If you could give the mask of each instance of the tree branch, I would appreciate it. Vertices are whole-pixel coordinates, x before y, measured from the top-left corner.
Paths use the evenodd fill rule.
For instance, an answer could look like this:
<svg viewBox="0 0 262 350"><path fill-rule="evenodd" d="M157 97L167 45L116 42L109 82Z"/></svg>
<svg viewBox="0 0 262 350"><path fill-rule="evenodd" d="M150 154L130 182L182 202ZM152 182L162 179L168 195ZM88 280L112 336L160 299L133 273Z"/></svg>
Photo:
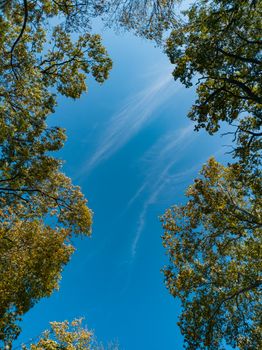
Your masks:
<svg viewBox="0 0 262 350"><path fill-rule="evenodd" d="M17 45L21 39L23 35L26 28L28 17L28 5L27 0L23 0L24 6L24 18L22 27L20 32L17 38L13 44L10 51L11 57L10 63L14 74L17 80L18 80L18 77L15 71L13 63L13 56L15 49Z"/></svg>
<svg viewBox="0 0 262 350"><path fill-rule="evenodd" d="M246 58L229 52L225 51L222 49L217 47L217 50L221 53L226 56L231 57L244 62L257 64L260 65L261 65L262 62L259 60L252 58Z"/></svg>

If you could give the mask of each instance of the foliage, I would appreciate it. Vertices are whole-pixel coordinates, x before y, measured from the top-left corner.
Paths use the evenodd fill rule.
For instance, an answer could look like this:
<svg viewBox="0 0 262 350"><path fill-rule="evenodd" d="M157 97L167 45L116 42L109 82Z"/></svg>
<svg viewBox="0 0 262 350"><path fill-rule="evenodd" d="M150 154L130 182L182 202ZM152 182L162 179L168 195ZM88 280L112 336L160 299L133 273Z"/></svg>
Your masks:
<svg viewBox="0 0 262 350"><path fill-rule="evenodd" d="M50 20L63 12L58 5L54 5L52 1L25 3L24 7L18 2L13 2L12 6L0 20L0 47L2 54L0 60L0 74L1 78L0 97L0 150L1 154L0 169L2 187L9 187L9 183L16 179L16 186L22 187L25 183L28 187L33 187L33 182L48 178L49 174L59 169L61 163L50 156L50 151L56 151L61 148L65 139L64 130L58 127L48 128L46 124L47 117L53 112L56 105L57 93L73 98L79 98L86 89L86 74L91 72L97 81L102 82L107 78L111 63L98 35L86 33L73 40L69 32L65 30L67 19L65 24L61 23L53 26L53 30L48 31ZM17 183L21 180L21 184Z"/></svg>
<svg viewBox="0 0 262 350"><path fill-rule="evenodd" d="M179 79L186 87L190 87L197 79L197 98L189 114L190 118L196 122L196 131L203 127L211 134L216 133L223 121L238 126L235 133L237 145L234 155L242 160L242 165L248 165L254 160L260 163L261 138L261 92L261 51L262 5L261 1L247 0L217 0L213 1L205 0L198 0L185 13L185 20L174 23L174 28L166 44L166 51L171 61L175 66L173 74L175 79Z"/></svg>
<svg viewBox="0 0 262 350"><path fill-rule="evenodd" d="M163 243L169 255L170 265L164 269L166 284L171 294L181 299L183 310L180 319L179 325L184 336L187 349L225 349L224 344L241 349L260 349L262 344L260 296L261 278L261 228L262 224L261 209L261 179L250 181L250 177L239 164L223 166L211 158L201 171L201 177L195 180L194 184L188 188L187 195L189 199L185 205L176 206L168 210L162 218L164 230Z"/></svg>
<svg viewBox="0 0 262 350"><path fill-rule="evenodd" d="M188 202L184 205L176 206L168 210L162 218L165 231L163 241L170 259L170 266L165 268L166 283L172 295L179 297L182 301L183 311L179 324L188 349L223 349L225 344L247 350L261 347L261 312L259 308L259 289L261 285L261 201L261 94L261 17L262 5L261 1L245 0L200 0L193 3L185 13L183 20L174 23L174 27L166 44L166 51L171 61L175 66L173 73L174 78L179 79L187 87L197 84L197 98L189 114L190 118L196 122L195 130L204 128L212 135L218 131L223 121L234 126L234 146L233 155L235 163L224 167L212 159L203 167L200 178L187 190Z"/></svg>
<svg viewBox="0 0 262 350"><path fill-rule="evenodd" d="M50 295L53 289L57 288L62 268L68 262L73 249L70 243L71 234L90 234L92 214L79 187L73 186L70 180L61 171L62 162L51 155L53 151L57 151L62 147L65 140L65 131L59 127L49 127L46 120L55 110L58 94L75 99L87 90L86 77L89 73L101 84L108 76L112 63L105 49L102 45L100 35L90 33L90 17L96 10L91 6L78 8L76 1L18 1L6 2L4 14L0 15L0 81L0 248L1 252L0 265L0 288L1 292L0 309L0 341L11 343L17 336L20 330L16 322L26 312L41 298Z"/></svg>
<svg viewBox="0 0 262 350"><path fill-rule="evenodd" d="M105 348L97 342L92 332L82 326L82 319L77 319L69 323L68 321L60 322L51 322L51 331L45 331L42 336L36 344L31 344L29 348L23 345L23 350L60 350L64 349L77 350L105 350ZM109 347L108 346L108 350L118 350L118 345L113 345Z"/></svg>
<svg viewBox="0 0 262 350"><path fill-rule="evenodd" d="M0 271L1 275L0 286L0 292L1 296L0 303L0 339L10 344L20 331L19 327L15 323L19 317L30 309L39 299L50 295L54 288L58 289L58 282L63 265L67 263L74 248L68 243L68 233L66 229L53 229L45 225L39 220L34 220L22 221L19 214L9 213L12 219L8 218L8 226L6 222L1 225L0 248Z"/></svg>
<svg viewBox="0 0 262 350"><path fill-rule="evenodd" d="M103 82L107 77L112 64L103 46L99 35L93 35L88 32L73 39L67 29L68 23L75 23L71 28L78 28L77 24L81 23L80 19L88 15L75 10L74 2L63 2L43 1L29 2L25 0L23 5L17 1L13 1L6 11L5 16L0 18L0 47L2 54L0 60L0 75L1 79L0 96L0 168L1 186L0 190L1 196L19 199L22 193L30 197L38 192L42 197L47 193L43 188L58 178L59 186L68 187L67 179L63 185L63 175L58 175L61 164L58 160L51 156L50 152L59 150L63 145L65 138L64 129L57 127L47 127L46 120L49 115L54 112L58 93L73 98L79 98L86 89L86 75L91 72L98 82ZM49 30L50 21L64 16L64 22L55 25Z"/></svg>
<svg viewBox="0 0 262 350"><path fill-rule="evenodd" d="M161 43L163 35L167 30L171 28L176 21L175 10L175 5L181 1L179 0L130 0L126 1L118 0L105 0L105 3L103 16L108 26L112 26L118 29L123 28L133 32L138 35L157 42L157 43Z"/></svg>

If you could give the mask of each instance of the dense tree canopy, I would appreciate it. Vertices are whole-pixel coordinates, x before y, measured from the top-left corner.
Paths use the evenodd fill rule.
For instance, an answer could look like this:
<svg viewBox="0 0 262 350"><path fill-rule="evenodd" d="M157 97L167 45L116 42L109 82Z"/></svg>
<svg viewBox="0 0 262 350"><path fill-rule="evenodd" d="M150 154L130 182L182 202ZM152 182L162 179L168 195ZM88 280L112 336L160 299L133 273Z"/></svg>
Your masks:
<svg viewBox="0 0 262 350"><path fill-rule="evenodd" d="M21 220L19 215L9 212L8 225L7 222L1 225L0 254L0 271L1 275L0 286L0 292L1 296L0 303L0 339L8 345L19 334L20 330L16 324L17 320L35 304L39 299L50 295L54 289L58 287L58 282L63 265L67 263L74 248L68 242L68 233L66 229L52 229L39 220Z"/></svg>
<svg viewBox="0 0 262 350"><path fill-rule="evenodd" d="M166 51L171 61L175 66L173 74L175 79L179 79L188 87L197 82L197 98L188 117L196 122L196 129L204 128L211 134L215 133L223 121L237 126L236 135L237 139L236 156L240 156L246 163L258 155L258 151L261 147L261 124L262 120L261 109L262 104L261 95L261 70L262 66L261 53L262 5L261 1L247 0L218 0L213 1L201 0L195 2L185 13L185 21L178 21L167 42Z"/></svg>
<svg viewBox="0 0 262 350"><path fill-rule="evenodd" d="M225 167L218 163L213 158L201 170L201 175L187 191L188 200L186 204L169 209L162 218L164 230L163 242L169 255L170 263L164 270L167 286L171 294L181 299L183 310L179 323L187 349L224 349L226 344L243 349L258 349L262 347L261 326L260 289L262 284L261 273L262 216L261 211L261 183L259 179L252 183L246 183L243 177L243 168L238 164Z"/></svg>

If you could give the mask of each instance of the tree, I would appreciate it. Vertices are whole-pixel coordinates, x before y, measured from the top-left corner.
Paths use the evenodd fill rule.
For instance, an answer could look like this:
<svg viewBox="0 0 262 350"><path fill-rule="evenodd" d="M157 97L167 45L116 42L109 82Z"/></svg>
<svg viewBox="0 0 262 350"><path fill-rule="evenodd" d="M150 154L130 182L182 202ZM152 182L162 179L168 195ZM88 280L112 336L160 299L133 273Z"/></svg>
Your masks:
<svg viewBox="0 0 262 350"><path fill-rule="evenodd" d="M108 26L118 29L125 29L133 32L137 35L153 40L159 44L162 43L163 36L173 25L176 21L175 10L175 5L181 1L177 0L130 0L126 1L118 0L105 0L104 3L103 18Z"/></svg>
<svg viewBox="0 0 262 350"><path fill-rule="evenodd" d="M170 263L164 270L166 284L171 294L181 299L183 311L180 317L179 325L184 336L186 349L225 349L224 344L244 350L261 348L262 343L261 330L260 288L262 283L261 276L261 229L262 225L261 206L261 181L257 178L252 182L240 164L234 164L227 167L220 164L211 158L201 171L201 175L187 191L188 202L184 205L175 206L167 211L162 218L164 231L163 242L168 254Z"/></svg>
<svg viewBox="0 0 262 350"><path fill-rule="evenodd" d="M173 77L179 79L187 87L197 84L197 98L189 114L189 118L196 122L195 128L198 132L202 127L212 135L218 131L222 123L226 122L234 126L234 143L233 157L235 163L224 166L212 159L202 168L201 175L187 191L188 200L185 205L175 206L168 210L162 218L164 230L163 243L168 253L170 264L164 270L166 284L171 294L181 300L183 309L179 324L185 339L186 349L225 349L225 344L244 350L261 348L262 344L259 301L261 284L261 228L262 224L261 207L261 103L261 14L261 1L245 0L238 1L230 0L199 0L189 7L181 21L177 21L166 44L166 52L174 66Z"/></svg>
<svg viewBox="0 0 262 350"><path fill-rule="evenodd" d="M46 183L56 179L62 162L51 156L50 152L59 150L63 145L65 138L64 130L59 127L49 128L46 123L47 119L54 111L57 101L57 93L73 98L79 98L86 89L86 74L91 73L98 82L103 82L107 77L112 64L105 49L102 45L100 36L86 33L73 40L66 26L72 23L72 30L77 29L80 22L89 14L83 14L79 11L75 13L75 7L66 2L38 1L32 3L25 0L22 5L19 1L13 1L5 11L5 17L0 17L0 47L2 54L0 60L0 74L1 78L0 97L0 150L1 154L0 165L1 197L25 201L26 197L39 193L42 197L48 193L43 190L42 181ZM54 26L52 30L48 30L50 20L62 14L65 20ZM63 176L58 175L61 184ZM69 182L65 180L65 187ZM51 200L51 196L46 196Z"/></svg>
<svg viewBox="0 0 262 350"><path fill-rule="evenodd" d="M0 248L1 252L0 263L0 289L1 293L0 308L0 342L11 344L20 332L17 322L40 298L50 295L53 289L57 288L63 266L68 262L73 249L70 241L73 234L89 235L91 231L92 213L79 187L73 186L70 180L61 171L62 162L51 155L53 151L57 151L62 147L65 140L65 131L59 127L49 127L46 120L55 110L58 94L77 99L87 90L86 77L90 72L96 80L101 83L107 78L112 63L105 49L102 45L100 36L87 31L91 14L83 11L83 7L78 9L75 2L61 1L18 1L6 2L4 13L0 18L0 75L1 79L0 94ZM56 25L50 26L50 21L56 21ZM79 32L81 28L86 31L83 35Z"/></svg>
<svg viewBox="0 0 262 350"><path fill-rule="evenodd" d="M69 12L65 22L54 26L53 30L48 31L50 19L64 13L58 5L54 5L52 1L28 3L25 1L23 6L18 2L13 2L12 6L0 20L0 46L2 54L0 60L0 71L1 81L0 96L1 100L0 109L0 138L1 160L0 169L1 181L7 188L15 178L17 187L19 180L31 187L31 182L41 180L36 178L36 174L43 178L48 177L48 170L52 172L62 164L48 155L50 151L55 151L61 148L65 139L64 130L60 128L48 128L46 124L47 117L53 112L56 105L57 93L73 98L79 98L86 89L86 74L91 72L97 81L102 82L106 79L112 64L101 42L100 36L87 33L73 41L69 33L65 29L67 22L74 14L73 10Z"/></svg>
<svg viewBox="0 0 262 350"><path fill-rule="evenodd" d="M38 341L38 342L29 346L29 349L27 346L23 346L23 350L61 350L65 349L76 350L104 350L106 349L103 345L98 343L92 331L90 331L82 325L82 319L77 319L69 323L68 321L60 322L51 322L51 331L45 331ZM111 344L106 348L109 350L117 350L119 346Z"/></svg>
<svg viewBox="0 0 262 350"><path fill-rule="evenodd" d="M217 132L222 122L236 125L235 135L237 144L234 154L246 167L255 161L260 163L261 137L261 124L262 120L261 109L261 51L262 43L260 34L262 25L261 18L262 5L261 1L251 0L218 0L212 1L200 0L195 2L185 13L185 19L174 23L174 28L166 44L166 51L171 61L175 66L173 73L174 79L179 79L187 88L197 83L197 98L189 114L190 118L196 122L196 131L203 127L211 134Z"/></svg>
<svg viewBox="0 0 262 350"><path fill-rule="evenodd" d="M0 287L1 298L0 303L0 340L7 344L11 344L20 332L20 328L16 324L17 320L35 304L40 298L48 296L58 287L58 281L61 276L61 272L63 265L67 263L73 251L73 247L69 242L67 229L62 229L58 230L52 229L39 220L33 220L23 221L13 213L9 213L12 217L12 223L9 218L10 227L6 223L1 227L0 264L0 272L1 274Z"/></svg>

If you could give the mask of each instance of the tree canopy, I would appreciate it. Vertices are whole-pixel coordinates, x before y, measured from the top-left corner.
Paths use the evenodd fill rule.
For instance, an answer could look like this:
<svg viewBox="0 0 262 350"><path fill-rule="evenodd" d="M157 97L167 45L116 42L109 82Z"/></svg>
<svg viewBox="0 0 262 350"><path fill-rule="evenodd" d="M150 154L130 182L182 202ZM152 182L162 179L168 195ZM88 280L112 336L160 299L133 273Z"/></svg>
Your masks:
<svg viewBox="0 0 262 350"><path fill-rule="evenodd" d="M176 22L166 45L166 51L171 61L175 66L173 73L175 79L179 79L187 88L197 83L197 98L189 114L190 118L196 122L196 131L203 127L211 134L217 132L222 122L237 125L236 133L237 143L235 155L243 159L245 163L254 159L258 160L257 153L261 148L261 124L262 120L261 109L262 104L261 95L261 50L262 46L261 35L262 22L261 18L262 6L261 1L246 0L236 1L231 0L215 1L200 0L195 2L185 13L184 20Z"/></svg>
<svg viewBox="0 0 262 350"><path fill-rule="evenodd" d="M103 17L107 25L115 28L119 30L120 28L127 30L132 31L137 35L153 40L159 44L162 43L163 36L173 25L176 21L176 16L175 5L182 1L178 0L129 0L125 1L119 0L105 0Z"/></svg>
<svg viewBox="0 0 262 350"><path fill-rule="evenodd" d="M261 275L261 229L262 225L261 206L261 182L245 183L242 176L242 168L238 163L227 167L220 164L211 158L201 171L201 177L196 179L193 185L188 188L187 193L188 200L185 205L175 206L168 210L162 218L164 230L163 243L168 252L170 263L164 270L166 284L171 294L181 300L183 309L179 323L187 349L224 349L225 344L242 349L258 349L262 346L261 329L260 289L262 284Z"/></svg>
<svg viewBox="0 0 262 350"><path fill-rule="evenodd" d="M89 23L91 14L82 8L78 9L75 2L35 1L6 1L4 11L0 18L0 75L1 79L0 94L0 242L1 249L0 268L1 279L0 286L1 293L0 308L0 341L11 344L20 332L17 322L40 298L50 295L54 288L57 288L63 266L68 262L73 249L70 241L73 234L89 235L91 231L92 213L79 187L73 185L69 179L62 172L62 162L51 154L62 147L66 138L64 130L60 127L48 127L48 119L55 110L58 94L76 99L87 89L86 78L90 73L100 84L107 78L112 65L111 60L102 44L100 35L90 33Z"/></svg>
<svg viewBox="0 0 262 350"><path fill-rule="evenodd" d="M73 247L69 243L67 229L62 229L58 230L52 229L39 220L21 220L19 216L9 213L12 217L12 220L9 219L9 228L6 221L1 227L0 264L1 281L0 279L0 291L1 295L0 306L0 340L7 344L11 344L20 332L20 328L16 324L20 317L32 307L40 298L48 296L58 287L58 281L61 276L61 272L63 265L69 261L70 256L73 251Z"/></svg>
<svg viewBox="0 0 262 350"><path fill-rule="evenodd" d="M261 234L262 229L261 200L261 105L261 26L261 1L244 0L239 1L229 0L200 0L193 3L185 13L183 19L174 23L174 27L166 44L166 52L174 66L173 77L179 80L187 87L197 84L197 98L188 116L194 121L196 130L203 128L211 135L217 132L222 124L226 122L236 129L229 129L229 133L234 134L233 143L232 163L224 166L212 158L202 167L201 175L187 191L188 201L183 205L175 206L166 211L162 219L164 231L163 243L169 257L169 266L164 268L165 282L171 294L182 301L182 310L179 325L185 340L185 349L226 349L226 345L245 350L262 348L261 329L261 311L259 303L261 296Z"/></svg>
<svg viewBox="0 0 262 350"><path fill-rule="evenodd" d="M47 127L47 118L54 112L58 93L73 98L79 98L86 89L86 74L91 73L98 82L103 82L107 77L112 64L102 43L99 35L86 33L73 39L66 27L74 18L76 27L83 16L74 16L74 7L63 1L60 5L49 1L26 2L22 3L14 1L7 8L4 15L0 19L0 47L2 54L0 60L0 73L1 79L0 96L1 100L0 111L0 148L1 152L0 169L1 182L0 193L2 197L25 201L25 197L36 196L37 192L41 197L48 193L43 187L49 186L66 188L69 184L64 175L58 175L62 163L53 157L50 152L57 151L62 147L65 140L65 134L63 129L59 127ZM55 19L60 14L64 16L64 22L49 26L51 19ZM69 6L68 12L61 4ZM53 195L55 202L57 197Z"/></svg>
<svg viewBox="0 0 262 350"><path fill-rule="evenodd" d="M66 321L62 322L51 322L51 329L44 332L37 342L33 343L28 347L26 345L21 348L24 350L60 350L64 349L77 350L118 350L118 345L112 343L105 347L100 343L96 339L93 332L88 330L83 324L81 319L77 319L71 322Z"/></svg>

